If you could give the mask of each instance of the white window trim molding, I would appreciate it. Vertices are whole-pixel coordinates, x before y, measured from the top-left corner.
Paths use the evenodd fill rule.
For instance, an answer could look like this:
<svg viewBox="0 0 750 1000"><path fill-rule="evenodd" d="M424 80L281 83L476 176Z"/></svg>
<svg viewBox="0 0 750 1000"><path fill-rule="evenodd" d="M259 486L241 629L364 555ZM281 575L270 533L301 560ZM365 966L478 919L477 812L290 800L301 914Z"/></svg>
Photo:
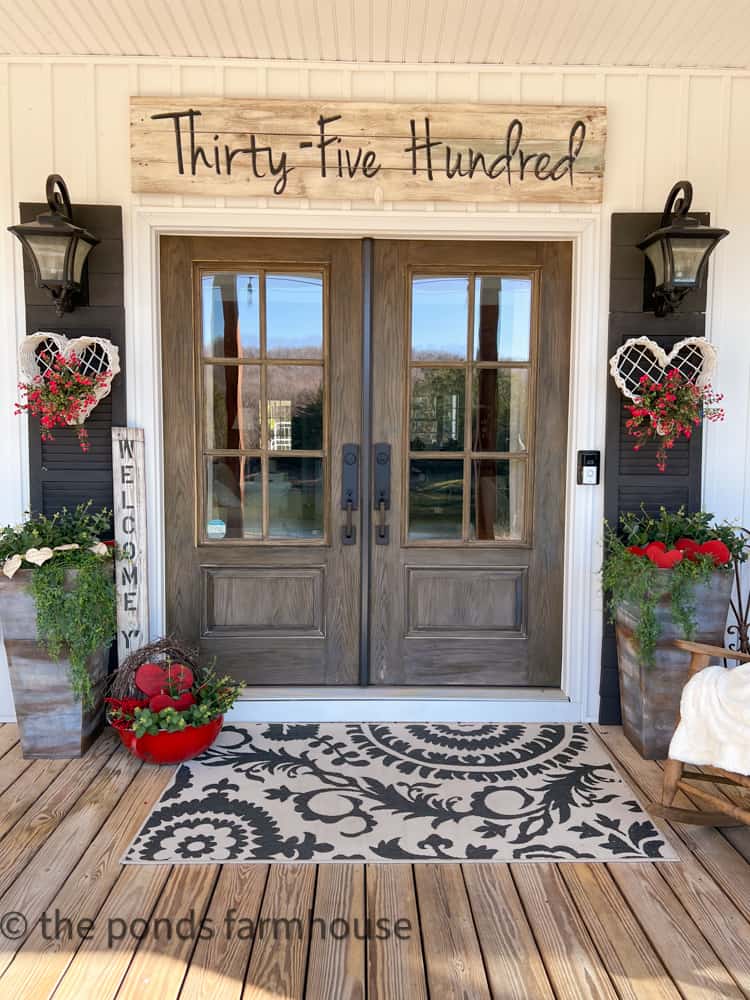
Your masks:
<svg viewBox="0 0 750 1000"><path fill-rule="evenodd" d="M190 207L176 204L168 206L134 205L125 219L129 238L126 347L128 363L127 398L129 424L145 429L152 636L163 633L165 621L164 495L159 288L159 238L163 235L203 235L299 237L505 240L570 240L574 246L568 446L567 451L563 646L561 688L557 695L519 698L495 688L489 698L446 690L417 699L412 688L404 696L384 697L374 688L357 699L328 689L323 696L289 700L269 690L266 698L241 701L230 716L234 721L301 719L327 721L407 720L412 719L514 721L595 721L598 715L602 630L602 597L599 577L604 488L576 486L576 450L597 449L604 454L607 369L606 325L599 320L601 210L581 212L535 211L476 211L372 210L331 211L282 207Z"/></svg>

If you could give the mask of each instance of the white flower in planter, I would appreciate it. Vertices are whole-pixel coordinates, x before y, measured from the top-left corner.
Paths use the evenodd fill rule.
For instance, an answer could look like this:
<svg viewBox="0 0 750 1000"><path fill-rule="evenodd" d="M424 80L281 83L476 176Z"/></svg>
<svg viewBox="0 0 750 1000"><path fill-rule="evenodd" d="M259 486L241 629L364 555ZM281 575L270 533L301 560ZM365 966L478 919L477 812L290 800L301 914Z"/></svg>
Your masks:
<svg viewBox="0 0 750 1000"><path fill-rule="evenodd" d="M40 566L54 556L54 553L52 549L48 547L44 547L40 549L32 547L28 549L24 556L25 560L33 565Z"/></svg>
<svg viewBox="0 0 750 1000"><path fill-rule="evenodd" d="M15 574L22 564L22 556L15 554L5 560L3 567L3 573L7 578L12 579Z"/></svg>

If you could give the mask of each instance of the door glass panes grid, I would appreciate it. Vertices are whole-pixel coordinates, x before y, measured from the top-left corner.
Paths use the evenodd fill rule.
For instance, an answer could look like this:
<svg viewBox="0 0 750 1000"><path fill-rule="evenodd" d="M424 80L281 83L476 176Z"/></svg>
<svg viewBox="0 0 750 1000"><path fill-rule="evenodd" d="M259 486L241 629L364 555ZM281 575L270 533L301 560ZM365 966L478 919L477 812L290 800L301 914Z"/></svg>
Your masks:
<svg viewBox="0 0 750 1000"><path fill-rule="evenodd" d="M490 275L471 272L462 274L413 274L411 280L409 395L408 541L413 542L486 542L525 541L527 537L528 504L527 489L532 410L534 275Z"/></svg>
<svg viewBox="0 0 750 1000"><path fill-rule="evenodd" d="M201 424L204 485L202 533L205 540L323 542L325 533L326 422L325 277L322 272L253 271L200 271L200 317L202 400Z"/></svg>

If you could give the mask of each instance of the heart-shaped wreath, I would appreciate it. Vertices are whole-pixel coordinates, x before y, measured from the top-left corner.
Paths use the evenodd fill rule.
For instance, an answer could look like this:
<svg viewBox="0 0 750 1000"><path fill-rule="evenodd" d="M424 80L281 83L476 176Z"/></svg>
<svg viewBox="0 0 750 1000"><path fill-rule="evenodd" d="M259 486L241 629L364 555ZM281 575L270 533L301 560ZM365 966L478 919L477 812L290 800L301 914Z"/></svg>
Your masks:
<svg viewBox="0 0 750 1000"><path fill-rule="evenodd" d="M83 424L101 399L109 395L113 379L120 370L119 352L116 346L104 338L82 337L70 340L63 335L49 332L40 332L24 338L19 348L20 391L25 394L25 401L16 404L16 413L27 412L40 419L43 440L52 440L52 431L54 427L75 426L82 450L88 450L88 436Z"/></svg>
<svg viewBox="0 0 750 1000"><path fill-rule="evenodd" d="M693 383L700 387L706 385L716 364L716 351L712 344L703 337L688 337L677 342L669 353L648 337L629 338L617 351L610 360L610 370L613 378L623 395L634 401L640 394L641 379L645 376L652 382L660 380L667 371L677 370L684 381Z"/></svg>

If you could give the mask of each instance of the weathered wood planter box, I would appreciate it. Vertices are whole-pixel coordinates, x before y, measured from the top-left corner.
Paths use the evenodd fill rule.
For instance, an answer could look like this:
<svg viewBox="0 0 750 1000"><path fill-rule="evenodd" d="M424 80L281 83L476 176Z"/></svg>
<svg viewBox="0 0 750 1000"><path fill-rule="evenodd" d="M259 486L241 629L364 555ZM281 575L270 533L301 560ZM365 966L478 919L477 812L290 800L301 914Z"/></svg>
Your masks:
<svg viewBox="0 0 750 1000"><path fill-rule="evenodd" d="M86 710L73 695L69 678L70 663L66 656L55 662L37 641L35 602L28 589L33 570L19 570L12 580L0 579L0 615L8 661L11 684L19 729L23 758L73 758L82 756L100 732L104 723L103 696L107 673L109 651L108 647L92 655L88 661L95 707Z"/></svg>
<svg viewBox="0 0 750 1000"><path fill-rule="evenodd" d="M659 637L652 666L642 663L634 635L638 620L638 609L624 601L618 608L615 617L623 725L626 736L645 759L665 759L675 727L682 689L687 680L690 655L673 647L673 640L685 637L680 627L673 621L670 598L666 595L659 602L656 609ZM710 581L696 586L693 591L696 624L695 641L724 646L725 629L733 580L732 573L716 572ZM671 571L663 570L665 577Z"/></svg>

